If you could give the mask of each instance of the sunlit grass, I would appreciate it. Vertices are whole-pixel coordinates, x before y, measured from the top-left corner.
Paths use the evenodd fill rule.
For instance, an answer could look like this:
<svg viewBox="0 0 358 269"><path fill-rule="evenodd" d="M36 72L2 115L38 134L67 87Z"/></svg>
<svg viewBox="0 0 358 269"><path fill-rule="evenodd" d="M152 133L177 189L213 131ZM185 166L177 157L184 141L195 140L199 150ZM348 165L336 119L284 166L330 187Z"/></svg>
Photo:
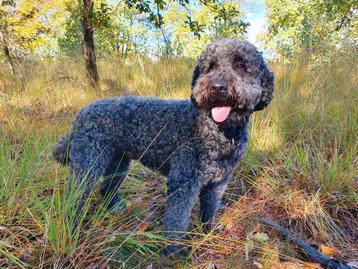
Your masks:
<svg viewBox="0 0 358 269"><path fill-rule="evenodd" d="M0 71L0 266L72 268L75 264L82 267L111 265L115 267L141 268L153 263L162 266L170 264L160 252L169 242L163 238L161 219L164 207L165 187L163 178L135 162L122 189L127 209L118 214L108 211L99 197L96 188L87 204L78 229L73 235L74 222L69 223L66 214L74 214L72 208L81 193L73 193L72 199L65 199L67 186L67 168L59 165L51 158L51 149L57 139L67 131L77 110L96 99L130 94L168 98L188 98L190 94L190 81L194 63L185 59L168 59L153 63L145 59L134 58L125 63L116 59L98 62L101 78L101 90L91 90L87 83L82 63L79 59L40 62L23 65L20 77L14 78L5 70ZM208 234L203 233L197 216L193 217L189 239L186 244L193 247L188 260L181 261L182 267L218 265L229 268L248 268L255 262L261 264L263 268L274 268L285 263L300 265L298 252L259 221L262 216L269 215L310 243L332 245L341 249L341 257L358 258L358 247L353 239L357 232L357 144L358 122L357 94L358 82L354 59L346 59L345 62L333 62L320 66L312 66L303 61L286 65L272 63L276 79L275 97L269 107L253 116L249 149L236 176L229 186L225 199L226 208L214 231ZM259 241L253 236L254 232L265 233L270 237L268 241Z"/></svg>

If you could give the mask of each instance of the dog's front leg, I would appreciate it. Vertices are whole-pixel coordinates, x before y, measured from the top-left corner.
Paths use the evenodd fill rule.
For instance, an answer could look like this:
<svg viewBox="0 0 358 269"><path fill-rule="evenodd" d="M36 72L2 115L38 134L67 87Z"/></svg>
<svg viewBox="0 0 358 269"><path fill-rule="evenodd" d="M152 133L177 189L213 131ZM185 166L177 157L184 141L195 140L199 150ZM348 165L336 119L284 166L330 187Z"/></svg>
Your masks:
<svg viewBox="0 0 358 269"><path fill-rule="evenodd" d="M173 159L167 181L168 189L168 194L166 207L166 211L164 217L164 228L167 233L166 236L169 240L178 241L178 244L174 243L165 249L167 255L174 253L184 254L183 245L180 245L179 240L185 237L185 233L188 228L192 209L194 205L195 201L199 194L200 189L200 185L195 176L195 160L192 154L188 154L189 151L185 153L182 152L178 158Z"/></svg>
<svg viewBox="0 0 358 269"><path fill-rule="evenodd" d="M222 198L224 194L228 184L228 180L217 182L211 182L204 186L201 191L199 196L200 198L200 210L201 220L204 225L205 231L209 231L212 227L214 220L218 210L220 209L221 205Z"/></svg>

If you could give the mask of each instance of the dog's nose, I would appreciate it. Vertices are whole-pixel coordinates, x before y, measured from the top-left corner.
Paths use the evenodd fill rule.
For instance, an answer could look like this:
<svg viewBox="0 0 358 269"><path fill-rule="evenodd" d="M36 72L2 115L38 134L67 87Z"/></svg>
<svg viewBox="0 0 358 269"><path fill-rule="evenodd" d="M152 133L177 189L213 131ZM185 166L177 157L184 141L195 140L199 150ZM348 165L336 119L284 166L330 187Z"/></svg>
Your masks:
<svg viewBox="0 0 358 269"><path fill-rule="evenodd" d="M226 84L222 81L220 80L216 80L218 81L214 81L213 86L213 88L215 91L224 92L227 90Z"/></svg>

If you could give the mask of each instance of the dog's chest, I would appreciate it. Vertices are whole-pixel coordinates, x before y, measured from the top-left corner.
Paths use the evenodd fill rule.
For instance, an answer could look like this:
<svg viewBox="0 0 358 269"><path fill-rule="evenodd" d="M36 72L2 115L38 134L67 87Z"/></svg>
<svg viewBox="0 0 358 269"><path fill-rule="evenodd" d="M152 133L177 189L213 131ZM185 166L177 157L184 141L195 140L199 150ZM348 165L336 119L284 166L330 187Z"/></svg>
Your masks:
<svg viewBox="0 0 358 269"><path fill-rule="evenodd" d="M216 182L230 179L238 165L239 161L242 159L247 147L247 143L248 139L247 134L247 127L237 130L233 135L228 137L225 133L220 131L208 132L199 147L198 154L199 168L198 175L204 182Z"/></svg>

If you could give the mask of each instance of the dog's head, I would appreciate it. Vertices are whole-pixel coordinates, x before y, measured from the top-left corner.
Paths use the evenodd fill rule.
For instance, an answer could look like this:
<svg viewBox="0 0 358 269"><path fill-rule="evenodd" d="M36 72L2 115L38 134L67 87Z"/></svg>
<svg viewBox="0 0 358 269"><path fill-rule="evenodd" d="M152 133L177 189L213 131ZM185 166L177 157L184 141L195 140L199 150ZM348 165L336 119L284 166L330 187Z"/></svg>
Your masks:
<svg viewBox="0 0 358 269"><path fill-rule="evenodd" d="M268 68L260 52L250 42L233 39L223 39L215 41L207 46L199 57L198 62L193 74L191 99L197 107L211 111L211 115L215 122L219 123L224 121L233 111L243 115L248 115L255 111L261 110L267 106L272 98L274 86L274 75Z"/></svg>

